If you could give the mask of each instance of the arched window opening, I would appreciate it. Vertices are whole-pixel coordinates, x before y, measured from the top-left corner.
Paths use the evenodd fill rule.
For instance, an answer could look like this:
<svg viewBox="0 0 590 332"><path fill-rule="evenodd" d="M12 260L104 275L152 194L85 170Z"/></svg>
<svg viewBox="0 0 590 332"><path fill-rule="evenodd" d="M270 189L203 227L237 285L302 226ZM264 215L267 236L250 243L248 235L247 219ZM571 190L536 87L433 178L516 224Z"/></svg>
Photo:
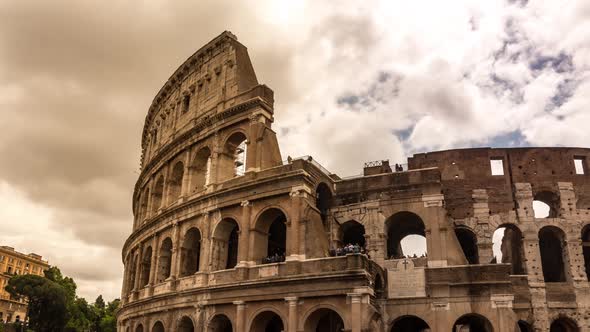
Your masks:
<svg viewBox="0 0 590 332"><path fill-rule="evenodd" d="M148 205L150 192L148 187L143 192L140 199L140 205L138 211L138 216L139 224L142 224L144 219L148 218Z"/></svg>
<svg viewBox="0 0 590 332"><path fill-rule="evenodd" d="M143 332L143 326L144 325L140 324L136 327L135 332Z"/></svg>
<svg viewBox="0 0 590 332"><path fill-rule="evenodd" d="M564 253L565 235L562 230L554 226L545 226L539 232L539 245L541 257L542 268L545 282L566 282L566 275L564 265Z"/></svg>
<svg viewBox="0 0 590 332"><path fill-rule="evenodd" d="M587 277L587 278L590 282L590 225L587 225L583 228L582 233L582 243L583 253L585 265L585 269Z"/></svg>
<svg viewBox="0 0 590 332"><path fill-rule="evenodd" d="M153 191L152 198L152 212L157 212L162 206L164 187L164 180L162 176L160 176L160 177L157 181Z"/></svg>
<svg viewBox="0 0 590 332"><path fill-rule="evenodd" d="M157 282L160 283L164 282L166 279L170 277L171 271L172 245L173 246L171 238L166 238L161 244L158 260L158 267Z"/></svg>
<svg viewBox="0 0 590 332"><path fill-rule="evenodd" d="M203 148L196 154L193 165L193 182L194 190L197 191L204 189L208 185L210 180L211 164L211 153L208 147Z"/></svg>
<svg viewBox="0 0 590 332"><path fill-rule="evenodd" d="M148 246L143 255L143 258L141 264L141 268L140 287L144 287L148 285L149 281L149 277L151 268L152 250L151 246Z"/></svg>
<svg viewBox="0 0 590 332"><path fill-rule="evenodd" d="M238 132L231 135L226 142L224 146L224 152L219 157L219 165L220 177L222 180L226 180L236 176L244 175L247 169L246 166L247 162L246 158L247 154L247 138L243 133Z"/></svg>
<svg viewBox="0 0 590 332"><path fill-rule="evenodd" d="M165 332L165 330L163 324L159 321L155 323L152 329L152 332Z"/></svg>
<svg viewBox="0 0 590 332"><path fill-rule="evenodd" d="M131 292L135 287L135 282L137 274L137 259L138 261L137 255L133 255L132 259L129 262L128 270L127 283L127 288L128 292ZM10 266L8 271L9 275L11 273Z"/></svg>
<svg viewBox="0 0 590 332"><path fill-rule="evenodd" d="M285 261L286 249L286 235L287 231L286 224L287 219L284 213L280 209L272 208L263 212L258 219L256 223L255 238L255 246L253 249L254 259L261 261L264 263L273 263Z"/></svg>
<svg viewBox="0 0 590 332"><path fill-rule="evenodd" d="M170 202L176 201L180 196L182 192L182 186L184 174L184 164L179 161L174 165L170 179L169 184L169 188Z"/></svg>
<svg viewBox="0 0 590 332"><path fill-rule="evenodd" d="M251 325L250 332L284 332L284 325L282 319L275 313L270 311L266 311L259 314L254 320Z"/></svg>
<svg viewBox="0 0 590 332"><path fill-rule="evenodd" d="M533 332L532 326L527 322L522 320L519 320L517 324L518 329L517 330L517 331L522 332Z"/></svg>
<svg viewBox="0 0 590 332"><path fill-rule="evenodd" d="M420 256L427 254L427 247L425 235L425 226L421 218L417 215L411 212L403 211L405 212L399 212L390 217L386 222L387 238L387 254L390 259L397 259L405 257Z"/></svg>
<svg viewBox="0 0 590 332"><path fill-rule="evenodd" d="M239 227L236 221L230 218L226 218L219 222L219 223L215 229L212 239L212 270L230 269L235 267L237 265L239 240L238 237Z"/></svg>
<svg viewBox="0 0 590 332"><path fill-rule="evenodd" d="M189 317L185 316L183 316L179 322L178 328L178 332L193 332L195 331L193 322Z"/></svg>
<svg viewBox="0 0 590 332"><path fill-rule="evenodd" d="M342 246L357 245L361 248L365 248L365 229L363 225L355 221L351 220L342 224L340 227L341 231L341 242Z"/></svg>
<svg viewBox="0 0 590 332"><path fill-rule="evenodd" d="M213 317L213 318L210 322L207 327L207 331L210 332L233 332L233 328L231 322L227 316L221 314Z"/></svg>
<svg viewBox="0 0 590 332"><path fill-rule="evenodd" d="M511 264L511 274L516 275L523 275L527 273L525 271L523 237L521 231L515 225L509 224L497 228L492 237L492 247L495 261L501 263L507 263Z"/></svg>
<svg viewBox="0 0 590 332"><path fill-rule="evenodd" d="M181 268L180 277L191 275L199 271L200 260L201 240L201 235L200 231L196 228L191 228L186 232L181 249Z"/></svg>
<svg viewBox="0 0 590 332"><path fill-rule="evenodd" d="M550 326L550 332L577 332L580 330L579 329L575 321L565 317L561 317L553 321L551 325Z"/></svg>
<svg viewBox="0 0 590 332"><path fill-rule="evenodd" d="M560 204L560 200L558 195L550 191L540 191L534 195L533 202L533 210L535 218L557 218Z"/></svg>
<svg viewBox="0 0 590 332"><path fill-rule="evenodd" d="M460 244L464 254L469 264L479 264L479 259L477 243L477 238L474 232L469 229L465 227L459 227L455 229L455 233Z"/></svg>
<svg viewBox="0 0 590 332"><path fill-rule="evenodd" d="M322 308L317 310L310 315L307 319L304 326L304 332L339 332L344 330L344 323L342 319L338 313L332 310L326 308Z"/></svg>
<svg viewBox="0 0 590 332"><path fill-rule="evenodd" d="M482 316L475 314L468 314L461 317L456 321L454 325L453 332L469 332L473 331L484 332L493 332L493 328L489 320Z"/></svg>
<svg viewBox="0 0 590 332"><path fill-rule="evenodd" d="M430 328L428 324L423 320L418 317L414 316L406 316L396 319L391 329L391 332L426 332L426 331L430 332ZM472 330L475 331L477 330Z"/></svg>
<svg viewBox="0 0 590 332"><path fill-rule="evenodd" d="M327 217L331 202L332 194L328 186L324 183L320 183L316 190L316 206L320 212L320 215L325 228L326 227L327 221Z"/></svg>

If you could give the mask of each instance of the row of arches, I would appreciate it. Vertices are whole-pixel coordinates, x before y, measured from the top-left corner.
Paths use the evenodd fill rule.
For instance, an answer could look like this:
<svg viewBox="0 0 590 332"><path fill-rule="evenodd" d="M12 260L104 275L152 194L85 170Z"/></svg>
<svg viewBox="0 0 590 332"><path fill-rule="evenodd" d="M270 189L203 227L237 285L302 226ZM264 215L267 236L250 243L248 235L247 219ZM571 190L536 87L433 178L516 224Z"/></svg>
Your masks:
<svg viewBox="0 0 590 332"><path fill-rule="evenodd" d="M169 174L161 174L155 177L153 184L146 185L139 197L139 203L136 213L137 219L141 221L156 213L160 209L175 202L184 194L190 194L204 189L213 179L214 172L218 181L224 181L233 177L244 175L246 170L247 144L247 136L242 132L235 132L227 138L220 153L214 155L209 147L201 147L188 162L176 159L170 166ZM215 163L216 170L211 169Z"/></svg>

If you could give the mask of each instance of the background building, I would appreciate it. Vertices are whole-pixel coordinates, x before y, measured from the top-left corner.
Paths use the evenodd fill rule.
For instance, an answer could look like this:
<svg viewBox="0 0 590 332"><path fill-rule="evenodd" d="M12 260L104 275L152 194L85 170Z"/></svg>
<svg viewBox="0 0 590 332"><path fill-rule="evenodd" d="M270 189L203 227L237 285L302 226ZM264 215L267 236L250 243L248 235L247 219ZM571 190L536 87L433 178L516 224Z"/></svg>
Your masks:
<svg viewBox="0 0 590 332"><path fill-rule="evenodd" d="M245 47L226 31L188 58L157 93L147 115L142 138L142 169L133 195L134 226L121 254L125 267L121 309L118 314L118 330L127 332L200 331L481 331L584 331L590 328L589 306L590 236L590 180L587 165L590 149L569 148L469 149L416 154L406 164L391 166L386 160L365 164L363 177L341 178L325 169L310 157L282 159L273 124L273 92L257 80ZM409 237L425 242L425 254L407 256L403 242ZM534 216L533 201L547 204L549 216ZM504 238L497 244L503 255L494 258L492 247L497 229Z"/></svg>
<svg viewBox="0 0 590 332"><path fill-rule="evenodd" d="M26 254L21 253L8 246L0 246L0 320L7 322L24 321L26 318L27 310L26 301L13 299L5 289L9 279L14 275L32 274L44 276L43 271L49 268L48 262L43 260L41 256L34 253Z"/></svg>

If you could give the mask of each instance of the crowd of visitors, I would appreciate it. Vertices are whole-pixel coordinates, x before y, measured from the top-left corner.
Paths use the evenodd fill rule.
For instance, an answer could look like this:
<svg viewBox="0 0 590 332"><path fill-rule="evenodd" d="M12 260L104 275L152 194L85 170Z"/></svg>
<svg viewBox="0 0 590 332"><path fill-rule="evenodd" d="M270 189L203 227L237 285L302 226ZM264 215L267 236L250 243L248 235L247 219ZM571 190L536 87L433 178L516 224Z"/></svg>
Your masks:
<svg viewBox="0 0 590 332"><path fill-rule="evenodd" d="M275 263L284 262L285 260L285 255L283 252L275 251L275 253L264 258L263 259L262 263L265 264Z"/></svg>
<svg viewBox="0 0 590 332"><path fill-rule="evenodd" d="M344 256L348 254L366 254L366 251L364 247L359 245L360 244L346 244L345 246L330 250L330 256Z"/></svg>
<svg viewBox="0 0 590 332"><path fill-rule="evenodd" d="M388 258L391 259L404 259L419 258L423 258L427 257L427 253L421 254L419 257L418 255L414 253L413 255L393 255Z"/></svg>

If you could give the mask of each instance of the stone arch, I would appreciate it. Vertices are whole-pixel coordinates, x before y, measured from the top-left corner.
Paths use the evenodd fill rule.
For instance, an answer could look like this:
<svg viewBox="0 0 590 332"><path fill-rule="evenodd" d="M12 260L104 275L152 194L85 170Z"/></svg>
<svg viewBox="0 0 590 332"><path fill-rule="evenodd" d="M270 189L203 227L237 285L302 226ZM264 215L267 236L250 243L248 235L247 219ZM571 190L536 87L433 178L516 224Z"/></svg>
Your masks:
<svg viewBox="0 0 590 332"><path fill-rule="evenodd" d="M181 265L180 276L182 277L192 275L199 271L200 266L201 244L202 237L199 228L193 227L186 231L183 240L182 244L180 248L180 261Z"/></svg>
<svg viewBox="0 0 590 332"><path fill-rule="evenodd" d="M244 175L246 168L247 142L248 140L246 134L241 131L235 131L228 136L223 145L223 149L221 154L219 154L218 169L220 180L225 180L230 179L236 176Z"/></svg>
<svg viewBox="0 0 590 332"><path fill-rule="evenodd" d="M492 325L490 321L485 317L481 315L473 313L469 313L471 314L466 314L458 318L455 322L453 326L453 332L468 332L472 331L485 332L493 332L494 330Z"/></svg>
<svg viewBox="0 0 590 332"><path fill-rule="evenodd" d="M344 321L342 317L335 309L329 308L321 307L323 308L318 308L311 313L307 317L304 321L304 332L339 332L344 330L345 326Z"/></svg>
<svg viewBox="0 0 590 332"><path fill-rule="evenodd" d="M148 246L145 250L142 258L141 265L140 284L139 282L140 287L144 287L148 285L149 281L149 277L151 269L152 251L152 247Z"/></svg>
<svg viewBox="0 0 590 332"><path fill-rule="evenodd" d="M587 278L590 282L590 224L586 224L582 229L581 234L582 247L584 259L585 270Z"/></svg>
<svg viewBox="0 0 590 332"><path fill-rule="evenodd" d="M525 262L525 257L522 231L514 224L508 223L510 224L503 224L497 227L492 236L492 242L497 262L506 263L511 264L511 274L516 275L522 275L526 274ZM499 241L498 239L501 234L501 238Z"/></svg>
<svg viewBox="0 0 590 332"><path fill-rule="evenodd" d="M233 268L237 265L238 261L239 235L240 231L238 222L234 219L229 217L225 217L216 226L213 232L213 236L211 242L211 267L213 271Z"/></svg>
<svg viewBox="0 0 590 332"><path fill-rule="evenodd" d="M551 218L555 218L559 216L560 204L560 199L558 194L550 190L541 190L533 193L533 213L535 216L535 218L545 218L543 217ZM542 209L543 203L548 210L546 217L545 215L540 216L535 213Z"/></svg>
<svg viewBox="0 0 590 332"><path fill-rule="evenodd" d="M157 212L162 206L163 201L164 185L164 177L160 176L156 182L153 189L152 194L152 202L151 204L152 212Z"/></svg>
<svg viewBox="0 0 590 332"><path fill-rule="evenodd" d="M285 330L286 326L285 324L286 320L276 311L273 309L267 308L262 310L258 310L251 321L249 331L252 332L281 332Z"/></svg>
<svg viewBox="0 0 590 332"><path fill-rule="evenodd" d="M182 316L179 321L177 331L180 332L195 332L195 326L193 320L188 316Z"/></svg>
<svg viewBox="0 0 590 332"><path fill-rule="evenodd" d="M157 283L163 283L166 279L170 277L171 273L171 265L173 244L171 238L167 236L162 242L160 246L158 261L157 279Z"/></svg>
<svg viewBox="0 0 590 332"><path fill-rule="evenodd" d="M177 161L173 166L168 185L169 202L173 202L177 200L181 196L182 192L182 188L184 176L184 163L181 161Z"/></svg>
<svg viewBox="0 0 590 332"><path fill-rule="evenodd" d="M212 317L212 318L207 325L207 332L233 332L233 326L231 321L226 315L222 314L218 314Z"/></svg>
<svg viewBox="0 0 590 332"><path fill-rule="evenodd" d="M563 316L557 318L553 320L550 326L550 332L578 332L579 328L576 322L572 319L568 317Z"/></svg>
<svg viewBox="0 0 590 332"><path fill-rule="evenodd" d="M425 225L421 217L412 212L406 211L398 212L388 218L385 223L385 227L387 235L387 258L400 258L404 256L404 253L402 247L402 242L407 236L414 235L422 237L424 242L426 242L426 236Z"/></svg>
<svg viewBox="0 0 590 332"><path fill-rule="evenodd" d="M211 150L207 147L202 147L196 154L193 160L192 169L192 185L195 191L198 191L205 188L205 186L209 184L210 180L211 166Z"/></svg>
<svg viewBox="0 0 590 332"><path fill-rule="evenodd" d="M135 329L135 332L143 332L144 329L142 324L141 323L137 325Z"/></svg>
<svg viewBox="0 0 590 332"><path fill-rule="evenodd" d="M164 324L160 321L156 321L152 327L151 332L165 332Z"/></svg>
<svg viewBox="0 0 590 332"><path fill-rule="evenodd" d="M539 232L539 245L541 257L542 268L545 282L566 282L565 255L565 233L559 228L555 226L544 226Z"/></svg>
<svg viewBox="0 0 590 332"><path fill-rule="evenodd" d="M430 328L427 322L420 318L416 316L410 315L405 315L395 319L391 327L390 332L430 332Z"/></svg>
<svg viewBox="0 0 590 332"><path fill-rule="evenodd" d="M365 247L366 243L365 236L365 227L360 223L354 220L350 220L340 225L339 232L339 240L341 245L356 244L360 245L361 247Z"/></svg>
<svg viewBox="0 0 590 332"><path fill-rule="evenodd" d="M464 254L468 264L479 264L479 256L478 251L477 236L472 230L464 226L460 226L455 228L455 234L459 242Z"/></svg>
<svg viewBox="0 0 590 332"><path fill-rule="evenodd" d="M333 196L332 192L327 184L321 181L316 188L316 206L320 213L321 219L324 227L327 227L327 218L329 209L331 205L332 197Z"/></svg>
<svg viewBox="0 0 590 332"><path fill-rule="evenodd" d="M287 215L282 211L284 210L275 207L271 207L262 211L257 217L254 229L254 247L252 251L254 261L263 261L267 258L275 255L278 255L279 260L283 260L286 255L287 224Z"/></svg>

